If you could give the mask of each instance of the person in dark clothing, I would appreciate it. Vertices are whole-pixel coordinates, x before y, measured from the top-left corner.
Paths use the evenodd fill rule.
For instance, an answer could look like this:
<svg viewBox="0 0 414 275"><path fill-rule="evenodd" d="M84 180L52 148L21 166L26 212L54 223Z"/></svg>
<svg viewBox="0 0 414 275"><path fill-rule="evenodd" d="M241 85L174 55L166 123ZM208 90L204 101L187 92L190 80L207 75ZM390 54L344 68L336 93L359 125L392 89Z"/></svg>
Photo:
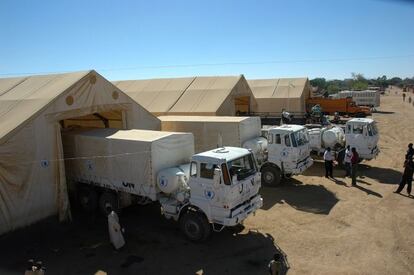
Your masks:
<svg viewBox="0 0 414 275"><path fill-rule="evenodd" d="M414 157L414 152L413 143L409 143L408 145L408 149L406 154L405 157L406 160L411 159Z"/></svg>
<svg viewBox="0 0 414 275"><path fill-rule="evenodd" d="M356 180L358 168L359 159L359 155L357 152L355 147L353 147L352 150L351 164L352 166L351 170L352 182L352 186L356 186Z"/></svg>
<svg viewBox="0 0 414 275"><path fill-rule="evenodd" d="M280 275L282 272L282 263L281 258L282 258L280 254L279 253L275 253L277 254L274 254L273 258L268 265L268 268L270 275Z"/></svg>
<svg viewBox="0 0 414 275"><path fill-rule="evenodd" d="M394 193L398 193L399 194L404 188L407 183L407 192L410 197L411 195L412 183L413 179L414 169L414 164L413 159L409 159L405 161L404 166L404 172L402 176L401 181L398 188Z"/></svg>
<svg viewBox="0 0 414 275"><path fill-rule="evenodd" d="M333 178L333 165L334 157L331 151L331 149L332 148L328 147L325 152L323 157L325 162L325 176L326 178L330 177Z"/></svg>

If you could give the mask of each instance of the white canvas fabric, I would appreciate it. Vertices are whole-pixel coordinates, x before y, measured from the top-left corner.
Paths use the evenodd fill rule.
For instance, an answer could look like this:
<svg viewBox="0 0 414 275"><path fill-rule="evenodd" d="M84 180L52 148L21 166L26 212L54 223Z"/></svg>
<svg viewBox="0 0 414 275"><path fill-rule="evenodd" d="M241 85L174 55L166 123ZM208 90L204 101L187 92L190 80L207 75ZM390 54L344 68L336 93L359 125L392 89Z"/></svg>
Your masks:
<svg viewBox="0 0 414 275"><path fill-rule="evenodd" d="M238 117L216 116L162 116L158 117L161 121L161 128L163 131L184 132L191 132L194 136L196 154L202 152L223 146L228 146L241 147L245 141L258 137L261 133L261 123L259 117Z"/></svg>
<svg viewBox="0 0 414 275"><path fill-rule="evenodd" d="M79 125L85 124L89 127L103 127L101 120L89 121L88 116L95 113L108 114L108 123L123 128L129 128L159 130L160 126L160 121L116 87L94 71L52 75L33 76L17 78L0 78L0 234L32 223L48 216L58 213L61 221L70 217L69 206L66 189L65 171L60 130L61 125L67 126L70 118L77 118Z"/></svg>
<svg viewBox="0 0 414 275"><path fill-rule="evenodd" d="M156 201L158 190L156 184L156 177L158 172L163 169L189 163L194 151L194 142L193 135L188 133L177 133L156 131L138 130L96 129L88 130L69 131L63 135L68 180L76 182L87 182L104 183L112 188L112 189L146 197Z"/></svg>

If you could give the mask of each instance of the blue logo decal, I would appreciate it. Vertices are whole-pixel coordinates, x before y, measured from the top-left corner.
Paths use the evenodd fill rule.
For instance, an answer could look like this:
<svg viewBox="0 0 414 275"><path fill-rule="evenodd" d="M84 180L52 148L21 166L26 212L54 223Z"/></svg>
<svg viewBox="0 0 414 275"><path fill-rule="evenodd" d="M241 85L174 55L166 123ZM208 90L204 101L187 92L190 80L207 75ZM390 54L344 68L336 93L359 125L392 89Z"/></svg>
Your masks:
<svg viewBox="0 0 414 275"><path fill-rule="evenodd" d="M49 165L49 161L47 160L41 160L41 167L44 168L48 167Z"/></svg>
<svg viewBox="0 0 414 275"><path fill-rule="evenodd" d="M92 169L93 171L93 165L91 161L89 160L87 160L86 167L87 165L87 169L91 171Z"/></svg>
<svg viewBox="0 0 414 275"><path fill-rule="evenodd" d="M168 185L168 180L166 178L162 177L160 180L160 186L164 187Z"/></svg>
<svg viewBox="0 0 414 275"><path fill-rule="evenodd" d="M204 193L206 197L207 198L211 200L214 198L215 194L214 192L209 190L205 190Z"/></svg>

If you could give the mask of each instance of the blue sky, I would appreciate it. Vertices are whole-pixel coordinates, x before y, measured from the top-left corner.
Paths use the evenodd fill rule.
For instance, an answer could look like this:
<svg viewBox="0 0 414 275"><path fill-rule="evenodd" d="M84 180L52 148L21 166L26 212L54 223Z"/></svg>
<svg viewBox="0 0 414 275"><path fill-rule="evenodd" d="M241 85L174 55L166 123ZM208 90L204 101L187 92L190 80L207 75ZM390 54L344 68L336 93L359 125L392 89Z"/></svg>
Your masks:
<svg viewBox="0 0 414 275"><path fill-rule="evenodd" d="M330 79L350 77L351 72L363 73L366 77L389 76L414 77L414 5L412 1L362 0L337 1L333 0L253 1L208 0L202 1L160 1L156 0L146 1L48 1L9 1L1 0L0 8L0 78L14 74L70 71L95 69L110 80L203 75L234 75L243 74L248 78L307 76L311 78L319 76Z"/></svg>

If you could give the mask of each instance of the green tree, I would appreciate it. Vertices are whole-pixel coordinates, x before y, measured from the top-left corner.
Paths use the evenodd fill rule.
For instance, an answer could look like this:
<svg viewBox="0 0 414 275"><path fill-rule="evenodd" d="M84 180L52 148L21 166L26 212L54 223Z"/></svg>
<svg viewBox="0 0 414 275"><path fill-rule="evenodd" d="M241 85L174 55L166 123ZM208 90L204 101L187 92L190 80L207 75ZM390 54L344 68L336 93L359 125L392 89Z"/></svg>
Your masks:
<svg viewBox="0 0 414 275"><path fill-rule="evenodd" d="M321 91L325 90L326 88L327 83L325 78L316 78L311 80L310 79L310 84L314 87L318 87L318 90Z"/></svg>

